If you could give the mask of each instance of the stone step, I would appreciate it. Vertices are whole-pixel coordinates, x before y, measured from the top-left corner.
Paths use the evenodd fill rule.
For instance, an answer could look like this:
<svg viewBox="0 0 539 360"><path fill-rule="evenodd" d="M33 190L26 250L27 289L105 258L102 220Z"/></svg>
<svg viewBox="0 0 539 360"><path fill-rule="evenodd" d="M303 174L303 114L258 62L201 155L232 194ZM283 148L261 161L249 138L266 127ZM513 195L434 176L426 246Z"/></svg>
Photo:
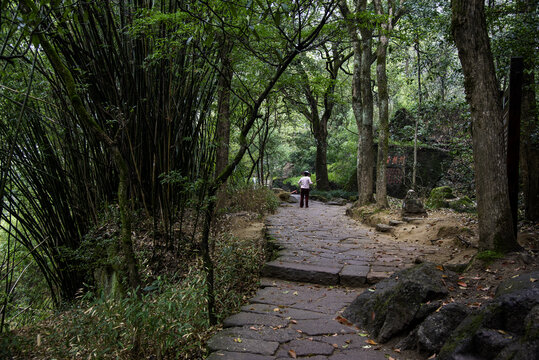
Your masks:
<svg viewBox="0 0 539 360"><path fill-rule="evenodd" d="M379 272L376 276L369 276L370 270L369 265L353 265L349 264L342 266L337 266L317 265L276 260L265 264L262 270L262 276L276 279L325 285L340 285L352 287L362 287L381 280Z"/></svg>
<svg viewBox="0 0 539 360"><path fill-rule="evenodd" d="M343 266L334 267L330 266L320 266L308 264L290 262L286 262L275 260L265 264L262 270L262 276L292 281L303 282L326 285L338 285L339 281L339 273Z"/></svg>

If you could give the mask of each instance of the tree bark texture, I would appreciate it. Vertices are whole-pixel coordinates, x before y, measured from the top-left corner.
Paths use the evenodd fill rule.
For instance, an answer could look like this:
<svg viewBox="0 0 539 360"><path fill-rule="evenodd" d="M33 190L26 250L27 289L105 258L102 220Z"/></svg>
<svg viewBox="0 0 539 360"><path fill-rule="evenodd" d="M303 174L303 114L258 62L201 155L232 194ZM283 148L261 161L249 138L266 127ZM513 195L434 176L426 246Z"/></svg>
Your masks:
<svg viewBox="0 0 539 360"><path fill-rule="evenodd" d="M522 96L521 119L521 129L520 170L524 196L525 218L531 221L539 221L539 123L537 110L535 84L535 55L534 51L537 47L537 37L528 37L525 46L530 51L523 53L524 61L524 66ZM537 7L536 2L529 0L518 0L519 8L527 14L535 14ZM533 23L537 25L537 20Z"/></svg>
<svg viewBox="0 0 539 360"><path fill-rule="evenodd" d="M506 160L502 106L496 79L492 55L486 25L483 0L452 0L452 29L464 73L466 96L471 109L472 121L474 162L478 209L479 227L479 247L483 250L510 251L519 248L514 235L509 201L508 190Z"/></svg>
<svg viewBox="0 0 539 360"><path fill-rule="evenodd" d="M361 40L358 33L358 27L348 6L346 0L339 0L339 6L340 10L346 22L348 33L351 40L354 54L354 64L352 84L352 106L358 130L357 166L358 200L358 205L364 205L372 202L374 177L373 171L374 163L374 157L372 127L373 103L373 99L370 84L370 69L372 53L371 48L372 31L367 28L359 28L361 35ZM356 6L356 11L361 11L365 10L367 4L366 0L358 0Z"/></svg>
<svg viewBox="0 0 539 360"><path fill-rule="evenodd" d="M539 141L538 136L539 128L538 124L534 85L535 81L533 71L524 71L523 86L523 99L521 112L522 116L521 159L521 172L523 187L525 211L525 216L527 220L539 221ZM528 63L525 63L525 69L531 69Z"/></svg>
<svg viewBox="0 0 539 360"><path fill-rule="evenodd" d="M377 65L378 101L380 125L379 126L379 136L376 171L376 202L377 206L383 208L388 207L387 194L387 185L386 166L388 154L389 136L389 110L388 105L389 99L387 73L386 69L387 59L387 49L389 41L389 35L392 29L393 13L393 1L388 1L388 17L386 21L381 27L381 33L376 55L377 55ZM383 10L381 0L375 0L375 6L378 16L383 15Z"/></svg>
<svg viewBox="0 0 539 360"><path fill-rule="evenodd" d="M359 145L360 157L358 161L358 182L360 185L358 193L358 200L360 205L365 205L373 202L374 172L374 150L373 127L373 122L374 104L371 86L371 66L373 54L372 53L372 29L365 27L360 27L361 39L361 53L360 76L362 105L361 118L361 127L358 129L359 133Z"/></svg>
<svg viewBox="0 0 539 360"><path fill-rule="evenodd" d="M225 169L228 164L230 133L230 107L231 83L233 74L230 53L232 49L232 45L229 40L225 39L222 44L220 52L221 68L218 81L218 116L216 134L217 145L216 154L216 165L215 176L217 176Z"/></svg>

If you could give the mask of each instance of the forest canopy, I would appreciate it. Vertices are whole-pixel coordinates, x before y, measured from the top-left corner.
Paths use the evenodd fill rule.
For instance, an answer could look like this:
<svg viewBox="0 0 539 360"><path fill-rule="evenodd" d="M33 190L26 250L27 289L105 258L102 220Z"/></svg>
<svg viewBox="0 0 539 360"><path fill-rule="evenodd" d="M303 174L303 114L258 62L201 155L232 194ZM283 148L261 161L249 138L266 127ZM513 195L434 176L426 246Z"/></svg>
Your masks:
<svg viewBox="0 0 539 360"><path fill-rule="evenodd" d="M163 0L17 1L5 0L0 3L0 333L5 334L41 320L53 310L87 297L112 299L126 308L149 305L148 289L159 286L164 296L192 296L198 324L174 333L178 337L215 324L230 311L224 297L215 294L236 276L223 274L239 255L222 243L216 230L223 214L248 208L262 214L275 208L278 202L269 188L277 187L292 191L303 170L312 171L317 190L345 193L362 205L388 206L388 197L398 196L388 185L394 159L404 159L401 168L407 175L396 178L405 190L413 188L423 197L434 187L447 185L477 202L483 248L508 251L516 245L511 225L491 225L511 212L507 191L507 174L497 167L506 151L505 142L486 130L503 131L504 92L509 88L511 58L522 57L523 69L520 126L520 218L539 220L539 135L537 113L537 3L531 0L462 1L388 0L215 1ZM174 277L147 270L159 264L174 257ZM427 155L436 153L437 175L431 174ZM159 339L164 353L175 347L171 339ZM478 118L478 109L492 110L491 118ZM246 251L255 262L261 254ZM470 44L476 44L481 53L473 53ZM252 274L256 269L235 269Z"/></svg>

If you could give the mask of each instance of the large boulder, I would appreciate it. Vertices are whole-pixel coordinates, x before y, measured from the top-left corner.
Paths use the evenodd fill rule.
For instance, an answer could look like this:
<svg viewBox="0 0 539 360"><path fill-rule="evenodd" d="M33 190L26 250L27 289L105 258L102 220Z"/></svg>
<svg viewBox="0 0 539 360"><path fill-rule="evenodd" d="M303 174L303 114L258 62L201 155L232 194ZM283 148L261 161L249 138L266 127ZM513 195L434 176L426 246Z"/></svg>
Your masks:
<svg viewBox="0 0 539 360"><path fill-rule="evenodd" d="M419 351L430 354L439 352L445 342L453 331L464 319L470 312L466 306L466 305L458 303L449 303L438 310L430 314L418 327L416 332L417 340L417 347Z"/></svg>
<svg viewBox="0 0 539 360"><path fill-rule="evenodd" d="M456 274L453 273L431 263L423 263L412 268L401 271L378 283L374 291L365 291L354 300L343 312L343 316L359 327L367 330L378 342L385 342L395 335L410 330L418 323L427 317L432 312L437 308L431 305L432 301L445 297L448 293L446 286L456 281Z"/></svg>
<svg viewBox="0 0 539 360"><path fill-rule="evenodd" d="M537 278L537 272L530 274L525 274L506 281L499 286L497 297L477 311L467 317L455 330L440 351L437 360L474 359L490 359L503 360L507 359L532 360L538 360L539 346L539 286L536 281L529 281ZM508 289L516 289L509 293ZM521 280L528 278L527 282Z"/></svg>

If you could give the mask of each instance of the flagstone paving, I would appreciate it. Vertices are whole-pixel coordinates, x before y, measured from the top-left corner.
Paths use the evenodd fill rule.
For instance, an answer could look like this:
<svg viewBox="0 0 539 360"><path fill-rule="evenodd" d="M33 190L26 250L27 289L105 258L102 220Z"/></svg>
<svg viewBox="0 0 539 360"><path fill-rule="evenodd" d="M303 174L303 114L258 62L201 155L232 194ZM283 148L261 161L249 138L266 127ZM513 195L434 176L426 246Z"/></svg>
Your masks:
<svg viewBox="0 0 539 360"><path fill-rule="evenodd" d="M372 231L346 216L346 207L311 201L309 208L299 208L298 204L286 204L266 219L267 234L280 250L276 259L267 263L263 269L260 289L241 310L224 321L224 329L207 342L211 353L207 360L276 360L292 359L329 360L406 359L403 355L369 340L368 335L339 316L340 312L365 289L396 271L412 266L416 257L437 250L433 248L418 247L377 239Z"/></svg>

